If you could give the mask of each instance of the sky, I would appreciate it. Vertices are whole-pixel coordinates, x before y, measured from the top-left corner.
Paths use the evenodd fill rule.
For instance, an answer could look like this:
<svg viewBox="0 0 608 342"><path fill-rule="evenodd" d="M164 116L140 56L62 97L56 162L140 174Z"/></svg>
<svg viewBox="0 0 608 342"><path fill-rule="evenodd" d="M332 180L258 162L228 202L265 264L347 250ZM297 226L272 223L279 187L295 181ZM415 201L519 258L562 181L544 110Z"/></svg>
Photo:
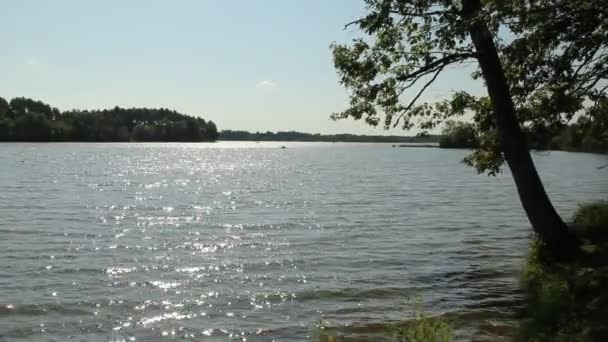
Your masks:
<svg viewBox="0 0 608 342"><path fill-rule="evenodd" d="M344 43L362 35L354 28L344 29L345 24L362 16L365 12L363 0L230 0L181 0L177 1L129 0L82 1L78 0L3 0L0 13L0 96L8 99L19 96L41 100L62 110L122 107L163 107L214 121L220 129L240 129L252 131L277 131L294 130L313 133L410 134L397 129L389 131L367 126L363 122L350 120L331 121L328 116L346 108L348 103L347 91L339 84L329 46L333 42ZM461 67L445 72L421 99L429 101L445 98L453 91L465 89L476 93L483 92L482 85L470 79L471 68Z"/></svg>

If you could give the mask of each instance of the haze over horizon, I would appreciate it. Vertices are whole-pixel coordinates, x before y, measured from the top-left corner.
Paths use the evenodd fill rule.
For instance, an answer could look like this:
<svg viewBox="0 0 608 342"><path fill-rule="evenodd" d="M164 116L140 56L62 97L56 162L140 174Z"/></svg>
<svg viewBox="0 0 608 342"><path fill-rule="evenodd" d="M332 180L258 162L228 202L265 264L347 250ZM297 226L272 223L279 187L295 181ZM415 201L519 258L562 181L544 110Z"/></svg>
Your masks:
<svg viewBox="0 0 608 342"><path fill-rule="evenodd" d="M112 1L82 3L74 0L46 2L27 0L8 0L0 14L0 38L4 45L0 60L0 96L8 99L21 96L37 99L63 110L123 107L163 107L212 120L222 129L257 131L296 131L327 134L345 133L379 135L413 135L418 131L384 130L351 120L334 122L329 119L331 113L345 109L348 100L346 91L338 82L329 47L332 42L347 42L362 35L354 28L344 29L345 24L364 14L364 2L351 0L292 2L273 0L263 1L264 6L248 1L220 2L187 0L176 3L153 1ZM424 101L445 98L454 89L483 93L482 83L469 78L471 65L449 70L423 96Z"/></svg>

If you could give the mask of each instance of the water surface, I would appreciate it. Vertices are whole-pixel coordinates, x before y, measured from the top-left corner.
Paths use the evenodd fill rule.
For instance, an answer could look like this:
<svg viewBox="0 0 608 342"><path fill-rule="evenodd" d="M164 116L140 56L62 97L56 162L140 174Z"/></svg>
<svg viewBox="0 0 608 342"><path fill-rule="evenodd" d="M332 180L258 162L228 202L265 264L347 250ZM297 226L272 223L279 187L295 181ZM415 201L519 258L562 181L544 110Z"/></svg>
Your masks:
<svg viewBox="0 0 608 342"><path fill-rule="evenodd" d="M423 307L427 314L445 315L458 322L460 339L469 339L498 334L512 323L521 299L517 278L530 231L508 172L497 177L481 176L459 163L467 151L426 148L392 148L390 144L270 143L223 142L209 144L0 144L0 304L10 306L0 312L0 340L156 341L187 338L212 340L243 339L250 341L301 341L319 333L319 322L352 337L373 340L386 323L408 320L416 309ZM599 155L552 152L534 156L552 200L563 215L570 217L578 202L602 198L608 189L606 171L597 169L607 158Z"/></svg>

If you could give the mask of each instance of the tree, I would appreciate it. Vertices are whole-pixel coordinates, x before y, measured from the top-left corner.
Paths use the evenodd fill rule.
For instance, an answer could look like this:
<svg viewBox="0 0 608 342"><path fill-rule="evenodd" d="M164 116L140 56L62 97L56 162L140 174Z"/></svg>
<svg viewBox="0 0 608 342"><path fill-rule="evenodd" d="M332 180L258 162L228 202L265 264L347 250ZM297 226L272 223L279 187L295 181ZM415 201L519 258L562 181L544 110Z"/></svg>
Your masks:
<svg viewBox="0 0 608 342"><path fill-rule="evenodd" d="M50 123L46 116L44 114L36 112L28 112L20 116L15 121L15 128L17 137L21 140L26 141L48 141L52 135L52 131Z"/></svg>
<svg viewBox="0 0 608 342"><path fill-rule="evenodd" d="M4 98L0 97L0 119L7 117L9 112L10 108L8 103Z"/></svg>
<svg viewBox="0 0 608 342"><path fill-rule="evenodd" d="M157 130L155 126L153 125L140 122L135 127L132 134L132 139L135 141L154 141L156 136Z"/></svg>
<svg viewBox="0 0 608 342"><path fill-rule="evenodd" d="M15 138L15 125L14 121L9 118L0 118L0 141L13 141Z"/></svg>
<svg viewBox="0 0 608 342"><path fill-rule="evenodd" d="M500 0L366 0L369 12L366 16L348 25L355 24L370 37L355 40L349 45L332 44L334 62L342 83L350 92L350 106L345 111L332 115L334 119L349 118L362 119L374 126L382 122L385 128L394 127L430 129L450 118L472 113L479 138L479 147L464 160L481 172L497 174L505 161L511 170L522 205L534 230L556 258L569 258L579 253L578 242L554 208L547 195L530 155L524 130L535 126L556 127L568 122L576 115L588 115L606 95L608 71L607 32L608 3L602 0ZM450 99L431 103L417 103L425 91L450 65L476 62L479 68L471 77L485 81L488 96L477 96L457 91Z"/></svg>
<svg viewBox="0 0 608 342"><path fill-rule="evenodd" d="M56 114L57 110L52 109L49 105L42 102L27 98L21 97L13 98L10 102L10 106L13 112L18 115L22 115L26 114L30 112L34 112L43 114L49 118L53 115L54 111Z"/></svg>
<svg viewBox="0 0 608 342"><path fill-rule="evenodd" d="M608 151L608 99L604 99L591 111L589 116L580 118L577 124L586 133L581 142L581 148L585 151L607 153Z"/></svg>
<svg viewBox="0 0 608 342"><path fill-rule="evenodd" d="M219 137L219 133L217 129L217 127L213 121L208 121L206 126L205 129L205 134L208 140L213 141L217 140Z"/></svg>
<svg viewBox="0 0 608 342"><path fill-rule="evenodd" d="M449 120L446 123L445 127L442 131L442 137L440 138L439 145L442 148L474 148L478 145L475 127L472 123Z"/></svg>

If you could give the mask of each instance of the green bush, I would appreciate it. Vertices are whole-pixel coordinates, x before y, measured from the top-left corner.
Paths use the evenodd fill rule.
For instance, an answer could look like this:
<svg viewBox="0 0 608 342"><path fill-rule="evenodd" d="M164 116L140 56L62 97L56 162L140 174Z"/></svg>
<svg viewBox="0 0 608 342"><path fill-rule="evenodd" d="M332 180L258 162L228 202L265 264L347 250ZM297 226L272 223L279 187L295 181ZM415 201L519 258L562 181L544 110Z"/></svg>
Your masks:
<svg viewBox="0 0 608 342"><path fill-rule="evenodd" d="M524 285L528 291L529 297L529 304L528 311L535 320L545 326L559 324L559 319L558 312L563 313L569 311L572 305L571 287L563 270L555 268L550 270L549 265L549 261L544 257L543 244L535 239L531 246L529 255L524 268L523 275Z"/></svg>
<svg viewBox="0 0 608 342"><path fill-rule="evenodd" d="M585 332L577 314L577 305L573 286L571 282L575 273L571 268L556 264L547 257L543 245L539 240L535 239L532 243L522 274L523 285L527 291L528 297L526 312L526 319L522 325L521 339L525 341L572 341L585 340Z"/></svg>
<svg viewBox="0 0 608 342"><path fill-rule="evenodd" d="M400 342L449 342L453 340L453 335L452 328L446 320L438 317L428 317L422 314L417 314L415 319L403 325L396 326L393 330L391 341Z"/></svg>
<svg viewBox="0 0 608 342"><path fill-rule="evenodd" d="M370 331L368 332L374 336L374 341L400 342L449 342L453 341L453 332L452 327L446 319L441 317L429 317L419 313L415 313L415 318L402 323L394 324L388 323L378 330ZM313 329L311 339L316 342L336 342L358 340L354 338L340 328L333 328L328 326L321 320Z"/></svg>
<svg viewBox="0 0 608 342"><path fill-rule="evenodd" d="M590 237L590 235L606 231L606 215L608 207L606 200L581 206L575 215L575 227L588 233L585 237L586 247L594 246L595 253L581 256L581 258L564 263L553 260L542 242L537 239L533 239L522 273L522 281L528 297L521 332L520 341L608 341L608 329L605 323L605 318L608 314L608 294L605 290L608 284L608 260L603 245L605 240Z"/></svg>
<svg viewBox="0 0 608 342"><path fill-rule="evenodd" d="M577 233L585 237L593 238L608 237L608 200L603 200L580 205L572 220Z"/></svg>

